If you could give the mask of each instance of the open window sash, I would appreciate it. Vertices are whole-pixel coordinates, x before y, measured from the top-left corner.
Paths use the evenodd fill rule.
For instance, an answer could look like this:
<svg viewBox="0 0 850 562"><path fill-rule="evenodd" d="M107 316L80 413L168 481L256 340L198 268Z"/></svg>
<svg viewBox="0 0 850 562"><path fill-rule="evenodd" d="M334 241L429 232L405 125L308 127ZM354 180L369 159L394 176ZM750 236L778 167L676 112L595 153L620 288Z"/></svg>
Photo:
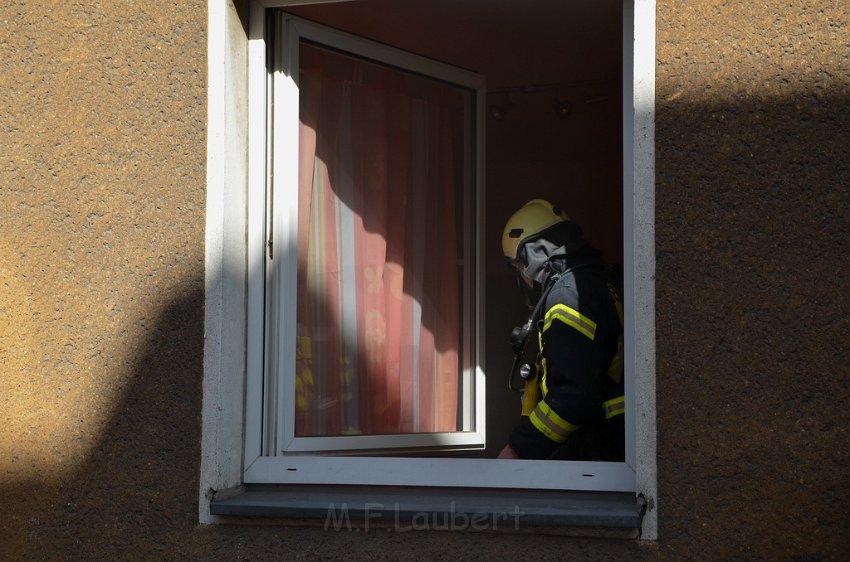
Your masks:
<svg viewBox="0 0 850 562"><path fill-rule="evenodd" d="M427 451L444 452L483 448L485 440L484 374L478 366L479 344L475 337L480 268L475 250L479 233L478 170L483 82L478 75L280 14L275 15L274 67L270 85L271 142L270 242L275 251L268 258L267 359L264 448L270 455L349 454L385 455Z"/></svg>

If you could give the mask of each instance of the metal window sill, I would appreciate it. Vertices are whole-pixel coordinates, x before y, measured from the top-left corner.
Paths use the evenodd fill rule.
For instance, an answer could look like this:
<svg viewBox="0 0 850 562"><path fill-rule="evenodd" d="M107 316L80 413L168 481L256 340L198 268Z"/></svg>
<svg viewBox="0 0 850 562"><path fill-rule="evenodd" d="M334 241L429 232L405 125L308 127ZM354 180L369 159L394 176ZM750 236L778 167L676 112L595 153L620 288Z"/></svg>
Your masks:
<svg viewBox="0 0 850 562"><path fill-rule="evenodd" d="M311 524L337 530L357 530L385 529L392 531L437 530L553 533L578 536L602 536L616 538L638 538L644 506L641 499L630 493L497 489L385 487L376 486L264 485L246 485L213 494L210 504L210 514L227 518L263 518Z"/></svg>

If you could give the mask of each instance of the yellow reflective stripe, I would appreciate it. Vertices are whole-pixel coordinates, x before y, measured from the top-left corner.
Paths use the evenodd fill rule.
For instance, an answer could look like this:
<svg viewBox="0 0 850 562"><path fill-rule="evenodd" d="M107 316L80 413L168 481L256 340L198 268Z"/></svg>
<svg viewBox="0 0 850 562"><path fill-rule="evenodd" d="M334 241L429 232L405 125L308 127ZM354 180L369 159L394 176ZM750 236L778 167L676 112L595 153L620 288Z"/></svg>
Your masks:
<svg viewBox="0 0 850 562"><path fill-rule="evenodd" d="M609 293L614 301L615 307L617 311L621 326L624 324L624 311L621 297L618 290L610 283L608 285Z"/></svg>
<svg viewBox="0 0 850 562"><path fill-rule="evenodd" d="M547 379L547 365L545 357L539 357L537 368L538 375L540 379L540 386L542 393L542 397L545 397L548 392ZM543 347L542 332L537 332L539 349L542 351Z"/></svg>
<svg viewBox="0 0 850 562"><path fill-rule="evenodd" d="M607 370L607 374L614 382L619 384L622 380L623 376L623 356L624 352L623 345L623 338L621 335L618 339L618 349Z"/></svg>
<svg viewBox="0 0 850 562"><path fill-rule="evenodd" d="M620 396L607 401L602 404L605 414L606 419L609 419L618 415L624 414L625 410L625 396Z"/></svg>
<svg viewBox="0 0 850 562"><path fill-rule="evenodd" d="M541 361L541 369L539 370L540 374L540 387L542 391L542 396L545 397L548 393L548 389L546 373L546 361L544 357Z"/></svg>
<svg viewBox="0 0 850 562"><path fill-rule="evenodd" d="M618 346L617 351L610 364L607 371L608 376L616 383L620 383L623 378L623 341L622 328L624 324L624 311L621 296L618 290L610 283L608 283L608 289L616 308L621 328L621 332L618 341Z"/></svg>
<svg viewBox="0 0 850 562"><path fill-rule="evenodd" d="M557 304L548 310L545 316L542 332L545 332L551 325L554 320L558 320L574 328L592 340L595 339L596 323L591 320L574 309L562 304Z"/></svg>
<svg viewBox="0 0 850 562"><path fill-rule="evenodd" d="M535 427L549 439L558 443L564 443L570 434L579 427L568 422L562 418L556 413L542 400L528 418Z"/></svg>

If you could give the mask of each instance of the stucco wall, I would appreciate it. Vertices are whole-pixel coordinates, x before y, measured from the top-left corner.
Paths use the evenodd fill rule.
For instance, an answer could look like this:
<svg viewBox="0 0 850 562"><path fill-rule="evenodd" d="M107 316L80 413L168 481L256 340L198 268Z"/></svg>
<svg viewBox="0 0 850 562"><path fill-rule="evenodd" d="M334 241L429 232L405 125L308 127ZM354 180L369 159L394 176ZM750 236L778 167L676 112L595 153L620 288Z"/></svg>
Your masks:
<svg viewBox="0 0 850 562"><path fill-rule="evenodd" d="M0 558L105 557L111 549L146 555L182 540L194 517L195 495L191 483L197 480L202 344L205 181L206 73L205 3L5 2L0 5L0 376L0 537Z"/></svg>
<svg viewBox="0 0 850 562"><path fill-rule="evenodd" d="M838 559L848 536L848 368L847 229L850 104L850 13L837 2L658 2L657 173L659 488L659 543L460 533L348 533L296 527L198 526L197 511L203 335L203 276L206 92L206 2L134 3L11 2L0 6L0 466L0 558L266 558L313 559L318 557L467 559L505 555L550 558Z"/></svg>
<svg viewBox="0 0 850 562"><path fill-rule="evenodd" d="M660 533L674 551L720 559L739 557L797 560L840 559L850 533L850 441L846 414L850 401L848 336L850 332L848 220L850 169L850 6L845 2L702 2L666 1L658 3L657 80L657 295Z"/></svg>

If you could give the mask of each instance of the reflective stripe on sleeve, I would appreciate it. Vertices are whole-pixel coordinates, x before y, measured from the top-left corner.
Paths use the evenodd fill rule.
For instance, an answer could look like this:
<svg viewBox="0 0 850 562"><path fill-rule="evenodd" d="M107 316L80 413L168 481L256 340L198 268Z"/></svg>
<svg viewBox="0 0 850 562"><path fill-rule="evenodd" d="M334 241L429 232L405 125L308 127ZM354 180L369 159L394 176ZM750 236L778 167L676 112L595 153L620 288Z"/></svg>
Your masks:
<svg viewBox="0 0 850 562"><path fill-rule="evenodd" d="M545 332L551 325L554 320L558 320L569 326L574 328L592 340L595 339L596 323L580 313L578 311L563 304L557 304L546 312L542 332Z"/></svg>
<svg viewBox="0 0 850 562"><path fill-rule="evenodd" d="M602 404L605 414L606 419L610 419L618 415L624 414L625 408L625 396L620 396L607 401Z"/></svg>
<svg viewBox="0 0 850 562"><path fill-rule="evenodd" d="M552 441L559 443L565 442L569 435L579 427L568 422L562 418L556 413L542 400L528 418L532 424L543 434Z"/></svg>

